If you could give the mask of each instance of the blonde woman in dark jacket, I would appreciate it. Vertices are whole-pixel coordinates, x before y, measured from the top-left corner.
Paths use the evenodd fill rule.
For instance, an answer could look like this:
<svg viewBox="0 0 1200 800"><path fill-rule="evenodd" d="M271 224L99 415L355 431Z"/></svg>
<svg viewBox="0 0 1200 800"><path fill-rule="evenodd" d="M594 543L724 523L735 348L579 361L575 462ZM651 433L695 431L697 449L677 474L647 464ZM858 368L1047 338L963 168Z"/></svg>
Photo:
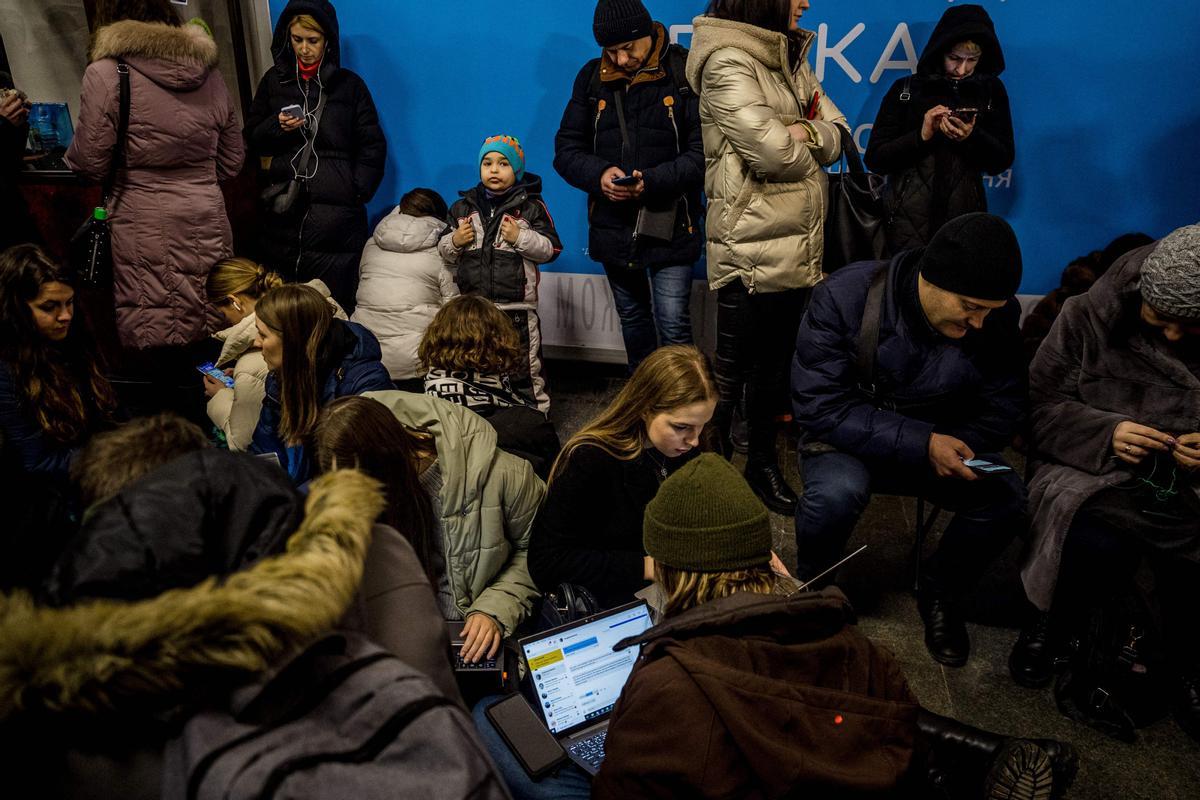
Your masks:
<svg viewBox="0 0 1200 800"><path fill-rule="evenodd" d="M728 435L733 409L745 394L750 439L746 478L770 509L784 515L793 513L797 498L782 476L775 456L776 419L787 414L787 373L808 289L821 280L826 179L821 167L839 159L845 118L823 91L806 57L816 34L797 27L808 0L712 0L706 16L696 18L687 69L688 82L699 95L706 167L708 266L709 288L718 292L716 376L721 395L715 417L724 452L729 452Z"/></svg>

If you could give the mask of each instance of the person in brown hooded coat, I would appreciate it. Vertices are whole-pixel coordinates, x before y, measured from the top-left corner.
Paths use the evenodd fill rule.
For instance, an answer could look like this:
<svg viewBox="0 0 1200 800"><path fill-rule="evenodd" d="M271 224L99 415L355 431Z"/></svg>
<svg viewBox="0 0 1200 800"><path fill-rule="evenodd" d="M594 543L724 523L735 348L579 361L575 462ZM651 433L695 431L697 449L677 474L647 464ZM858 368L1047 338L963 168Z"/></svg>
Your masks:
<svg viewBox="0 0 1200 800"><path fill-rule="evenodd" d="M114 154L119 106L118 58L129 64L130 114L124 166L118 170L110 208L117 329L123 347L137 350L188 345L205 340L214 327L206 315L205 281L211 265L232 255L232 233L218 181L234 177L243 165L244 147L234 106L218 68L218 45L200 26L181 24L168 0L99 0L96 25L82 87L78 131L64 159L73 171L96 182L105 178Z"/></svg>

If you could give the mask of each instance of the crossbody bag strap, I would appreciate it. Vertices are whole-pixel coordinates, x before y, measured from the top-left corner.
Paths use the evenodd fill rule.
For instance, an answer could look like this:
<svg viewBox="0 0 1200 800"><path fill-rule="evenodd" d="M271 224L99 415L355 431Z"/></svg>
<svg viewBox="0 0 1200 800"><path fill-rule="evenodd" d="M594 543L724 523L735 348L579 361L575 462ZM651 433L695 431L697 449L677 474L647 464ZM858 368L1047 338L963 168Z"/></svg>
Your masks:
<svg viewBox="0 0 1200 800"><path fill-rule="evenodd" d="M130 72L128 64L122 59L117 58L117 68L119 83L119 104L118 123L114 148L107 174L102 185L102 203L107 205L112 196L118 171L126 163L126 150L131 100Z"/></svg>
<svg viewBox="0 0 1200 800"><path fill-rule="evenodd" d="M868 291L857 343L856 372L859 387L873 397L876 393L875 373L887 276L889 271L887 263L877 271L872 280Z"/></svg>
<svg viewBox="0 0 1200 800"><path fill-rule="evenodd" d="M622 139L622 169L628 169L632 172L632 151L623 104L623 89L619 88L613 92L614 102Z"/></svg>

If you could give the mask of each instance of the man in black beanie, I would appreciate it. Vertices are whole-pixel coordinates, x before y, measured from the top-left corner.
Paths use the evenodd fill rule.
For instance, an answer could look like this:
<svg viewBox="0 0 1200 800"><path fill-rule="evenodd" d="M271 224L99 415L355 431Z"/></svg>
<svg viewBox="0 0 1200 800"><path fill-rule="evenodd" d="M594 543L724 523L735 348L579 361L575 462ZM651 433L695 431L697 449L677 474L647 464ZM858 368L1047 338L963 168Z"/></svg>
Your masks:
<svg viewBox="0 0 1200 800"><path fill-rule="evenodd" d="M1014 297L1021 278L1021 255L1015 235L1004 219L976 212L946 222L927 247L904 252L891 260L848 265L816 288L799 331L792 372L793 412L803 434L799 457L805 492L797 509L798 579L812 578L837 560L872 492L923 497L935 505L956 512L936 552L922 568L918 594L927 647L935 659L952 667L966 664L970 644L959 609L960 600L1020 530L1027 500L1024 482L999 456L1026 418L1026 378L1019 335L1019 307Z"/></svg>
<svg viewBox="0 0 1200 800"><path fill-rule="evenodd" d="M555 140L555 168L569 184L587 193L589 206L589 257L604 266L620 321L630 372L659 345L692 343L689 309L693 266L700 256L703 243L698 222L703 215L701 196L705 170L698 102L684 75L687 50L670 42L666 27L652 18L640 0L599 0L595 8L592 31L602 54L584 65L578 74Z"/></svg>

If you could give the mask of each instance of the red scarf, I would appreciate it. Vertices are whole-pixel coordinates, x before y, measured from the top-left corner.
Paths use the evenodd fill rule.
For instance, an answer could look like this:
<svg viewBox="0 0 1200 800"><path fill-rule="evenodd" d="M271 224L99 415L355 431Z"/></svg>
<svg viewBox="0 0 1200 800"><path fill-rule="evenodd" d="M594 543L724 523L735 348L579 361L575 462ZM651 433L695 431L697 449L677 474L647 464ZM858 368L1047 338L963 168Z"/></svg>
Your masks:
<svg viewBox="0 0 1200 800"><path fill-rule="evenodd" d="M297 59L297 63L299 76L305 80L312 80L317 74L321 65L320 61L308 66L304 64Z"/></svg>

